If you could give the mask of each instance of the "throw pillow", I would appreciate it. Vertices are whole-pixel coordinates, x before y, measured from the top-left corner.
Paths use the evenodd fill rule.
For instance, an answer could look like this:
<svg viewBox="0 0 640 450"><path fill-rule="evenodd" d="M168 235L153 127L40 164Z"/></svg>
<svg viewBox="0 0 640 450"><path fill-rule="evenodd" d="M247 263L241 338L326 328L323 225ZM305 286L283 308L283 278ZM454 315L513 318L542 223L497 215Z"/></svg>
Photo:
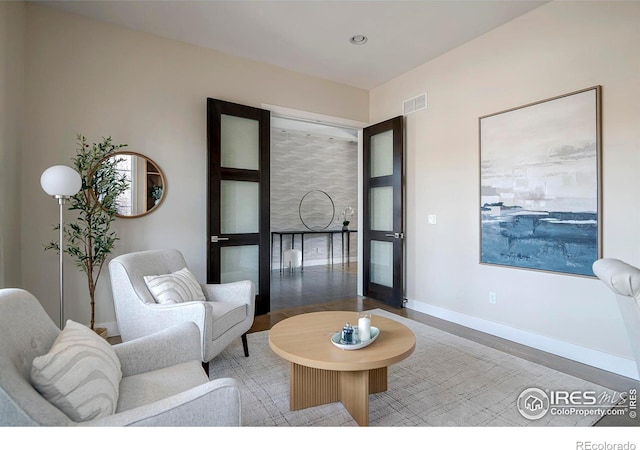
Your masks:
<svg viewBox="0 0 640 450"><path fill-rule="evenodd" d="M72 320L68 320L64 329L58 336L49 352L33 360L31 371L32 384L47 400L76 422L81 422L114 414L116 410L119 394L119 387L122 376L120 361L109 343L89 328Z"/></svg>
<svg viewBox="0 0 640 450"><path fill-rule="evenodd" d="M186 268L186 267L170 274L153 276L144 276L144 281L158 304L170 304L187 302L192 301L204 301L205 297L202 288L193 274Z"/></svg>

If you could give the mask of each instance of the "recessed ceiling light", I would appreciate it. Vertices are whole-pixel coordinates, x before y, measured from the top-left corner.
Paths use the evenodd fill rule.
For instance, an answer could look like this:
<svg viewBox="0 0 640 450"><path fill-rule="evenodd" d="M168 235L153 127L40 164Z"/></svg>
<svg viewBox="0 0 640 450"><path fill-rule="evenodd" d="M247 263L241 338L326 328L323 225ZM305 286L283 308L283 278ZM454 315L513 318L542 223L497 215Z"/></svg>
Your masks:
<svg viewBox="0 0 640 450"><path fill-rule="evenodd" d="M368 38L366 36L362 35L355 35L350 38L350 42L355 45L361 45L365 44L368 40Z"/></svg>

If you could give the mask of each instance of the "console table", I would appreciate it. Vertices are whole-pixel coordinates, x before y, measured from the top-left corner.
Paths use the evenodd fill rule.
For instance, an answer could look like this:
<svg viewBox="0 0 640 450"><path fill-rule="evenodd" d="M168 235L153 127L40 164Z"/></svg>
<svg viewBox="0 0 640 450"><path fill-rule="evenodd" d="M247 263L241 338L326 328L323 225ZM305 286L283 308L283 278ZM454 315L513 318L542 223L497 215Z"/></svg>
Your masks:
<svg viewBox="0 0 640 450"><path fill-rule="evenodd" d="M327 235L329 239L328 244L329 257L332 265L334 261L333 239L335 234L340 234L341 238L342 252L342 263L344 266L345 260L345 254L347 263L349 263L350 241L350 234L358 232L355 230L325 230L321 231L301 230L288 230L284 231L271 231L271 267L273 267L274 244L276 235L279 239L280 261L280 270L282 273L283 265L283 246L282 241L283 236L291 236L291 248L295 248L295 236L300 235L302 258L302 263L301 270L304 270L304 235Z"/></svg>

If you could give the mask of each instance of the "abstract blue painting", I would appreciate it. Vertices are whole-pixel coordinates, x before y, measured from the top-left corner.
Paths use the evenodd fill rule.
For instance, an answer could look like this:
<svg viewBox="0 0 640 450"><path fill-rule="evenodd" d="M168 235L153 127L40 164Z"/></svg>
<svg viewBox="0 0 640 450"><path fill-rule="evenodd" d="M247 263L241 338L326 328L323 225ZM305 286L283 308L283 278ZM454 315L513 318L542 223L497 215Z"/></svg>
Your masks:
<svg viewBox="0 0 640 450"><path fill-rule="evenodd" d="M601 87L597 86L498 113L480 117L480 200L481 236L480 263L491 264L593 277L592 265L601 255L600 161L601 157L600 105Z"/></svg>

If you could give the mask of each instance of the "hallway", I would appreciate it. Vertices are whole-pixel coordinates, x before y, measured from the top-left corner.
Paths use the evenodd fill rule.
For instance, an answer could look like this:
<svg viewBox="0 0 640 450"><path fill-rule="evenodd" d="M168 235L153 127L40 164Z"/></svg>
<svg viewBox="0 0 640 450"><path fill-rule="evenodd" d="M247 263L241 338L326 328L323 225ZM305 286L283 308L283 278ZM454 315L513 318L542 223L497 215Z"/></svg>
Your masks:
<svg viewBox="0 0 640 450"><path fill-rule="evenodd" d="M344 264L312 266L306 266L303 271L299 268L292 271L286 269L281 272L277 269L271 271L271 311L287 308L310 305L356 297L357 287L357 263Z"/></svg>

